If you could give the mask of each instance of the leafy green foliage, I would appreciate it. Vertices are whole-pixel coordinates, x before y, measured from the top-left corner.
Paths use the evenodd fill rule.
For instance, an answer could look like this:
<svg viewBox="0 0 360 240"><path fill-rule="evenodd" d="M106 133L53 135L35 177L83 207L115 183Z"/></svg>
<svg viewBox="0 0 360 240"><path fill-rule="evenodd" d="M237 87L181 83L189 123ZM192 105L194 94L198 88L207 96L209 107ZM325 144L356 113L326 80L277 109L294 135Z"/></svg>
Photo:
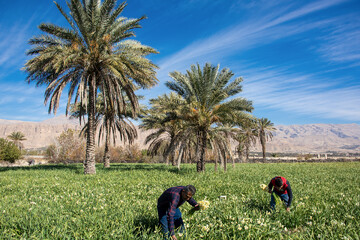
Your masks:
<svg viewBox="0 0 360 240"><path fill-rule="evenodd" d="M156 164L113 164L111 169L98 168L98 173L94 176L82 175L82 165L65 165L35 166L31 168L0 168L0 210L0 239L162 239L157 223L156 201L163 191L171 186L192 184L198 189L193 199L200 201L205 199L211 203L208 209L196 212L192 215L187 213L192 207L186 203L181 208L187 231L187 239L359 239L358 224L360 220L360 181L358 174L360 167L360 162L347 163L256 164L237 164L235 168L229 168L227 172L213 172L213 165L209 164L206 172L199 175L191 165L184 165L180 172L174 167ZM268 182L275 175L283 175L290 181L293 191L294 197L290 213L281 207L274 213L270 212L270 195L259 188L259 184ZM227 196L220 200L219 196Z"/></svg>
<svg viewBox="0 0 360 240"><path fill-rule="evenodd" d="M14 143L2 138L0 138L0 160L8 161L13 163L16 160L20 158L21 154L21 152L19 148Z"/></svg>

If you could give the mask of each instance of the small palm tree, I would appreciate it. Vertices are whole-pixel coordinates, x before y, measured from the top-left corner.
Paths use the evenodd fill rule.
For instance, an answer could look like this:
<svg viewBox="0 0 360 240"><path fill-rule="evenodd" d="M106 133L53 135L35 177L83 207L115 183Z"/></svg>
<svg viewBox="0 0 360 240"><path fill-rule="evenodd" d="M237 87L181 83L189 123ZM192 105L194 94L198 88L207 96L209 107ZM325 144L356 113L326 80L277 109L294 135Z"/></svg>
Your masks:
<svg viewBox="0 0 360 240"><path fill-rule="evenodd" d="M55 3L60 12L70 25L70 29L50 24L43 23L38 27L46 34L30 39L29 43L34 46L27 54L34 57L28 60L24 67L28 74L27 79L29 83L35 81L37 86L46 85L45 96L45 105L49 100L49 114L52 110L56 114L59 104L61 95L64 90L68 88L68 100L66 112L67 115L72 100L86 106L88 129L87 127L86 159L84 165L84 174L95 174L95 131L96 99L98 94L103 95L106 108L110 107L120 114L125 110L124 96L128 98L132 106L132 112L134 117L139 110L139 105L135 90L139 88L148 88L156 84L155 69L158 67L145 57L152 53L158 53L153 49L129 38L135 36L134 29L140 28L139 22L146 17L135 19L128 19L120 16L126 4L117 5L117 0L88 0L84 1L78 0L72 0L67 3L71 14L66 14L59 4Z"/></svg>
<svg viewBox="0 0 360 240"><path fill-rule="evenodd" d="M220 66L212 66L209 62L202 68L198 65L192 65L190 70L183 74L177 71L170 73L170 77L172 77L173 81L168 81L165 85L181 96L186 101L186 105L182 110L181 114L173 113L173 119L182 119L186 124L186 131L192 131L192 136L196 136L196 149L197 171L205 171L205 154L209 138L209 134L212 128L216 126L220 126L226 123L234 122L234 118L237 113L245 111L253 111L252 102L240 97L232 98L243 90L241 84L242 78L235 78L232 82L231 79L234 75L230 70L225 68L219 71ZM182 135L187 136L188 134Z"/></svg>
<svg viewBox="0 0 360 240"><path fill-rule="evenodd" d="M240 159L247 161L249 160L250 148L253 145L255 145L258 135L257 127L256 123L256 119L248 115L240 115L238 116L237 117L237 125L240 127L237 132L234 139L238 142L237 151Z"/></svg>
<svg viewBox="0 0 360 240"><path fill-rule="evenodd" d="M103 98L101 95L97 97L96 114L95 126L99 131L98 138L98 142L100 145L101 140L105 139L103 159L104 167L109 169L110 165L110 141L112 137L113 143L115 145L117 136L119 136L120 140L125 142L128 141L130 145L138 137L136 128L131 121L127 120L132 117L131 110L131 106L130 102L126 100L127 107L122 115L118 115L115 110L109 107L109 105L106 109ZM74 118L80 118L87 112L84 108L79 105L72 106L71 115ZM81 135L86 135L88 126L86 123L81 131ZM143 112L145 107L141 106L141 111Z"/></svg>
<svg viewBox="0 0 360 240"><path fill-rule="evenodd" d="M151 108L148 110L146 115L142 116L142 123L139 127L146 130L155 129L155 131L148 135L145 141L146 144L150 143L148 150L151 155L158 155L160 152L168 165L170 158L173 165L176 165L176 154L175 148L179 147L181 136L182 124L181 120L177 119L169 120L169 114L173 114L180 111L184 103L183 99L178 95L172 92L168 95L166 94L159 97L155 99L150 99ZM183 154L183 149L185 146L180 149L179 155Z"/></svg>
<svg viewBox="0 0 360 240"><path fill-rule="evenodd" d="M20 149L21 152L23 145L21 142L27 140L25 137L25 135L21 132L12 132L11 134L7 136L9 139L13 141L16 146Z"/></svg>
<svg viewBox="0 0 360 240"><path fill-rule="evenodd" d="M258 119L257 123L258 127L258 134L260 142L262 147L263 158L265 161L266 157L266 141L270 139L272 139L273 135L272 132L276 130L273 123L269 120L266 118L260 118L262 119Z"/></svg>
<svg viewBox="0 0 360 240"><path fill-rule="evenodd" d="M220 160L221 164L225 172L227 169L227 162L230 158L233 162L233 168L235 164L234 160L235 160L232 155L230 140L235 138L236 129L235 129L230 126L224 125L226 126L221 126L212 128L209 133L209 144L211 145L211 149L215 154L217 157L217 159L215 159L215 171L217 171L218 159Z"/></svg>

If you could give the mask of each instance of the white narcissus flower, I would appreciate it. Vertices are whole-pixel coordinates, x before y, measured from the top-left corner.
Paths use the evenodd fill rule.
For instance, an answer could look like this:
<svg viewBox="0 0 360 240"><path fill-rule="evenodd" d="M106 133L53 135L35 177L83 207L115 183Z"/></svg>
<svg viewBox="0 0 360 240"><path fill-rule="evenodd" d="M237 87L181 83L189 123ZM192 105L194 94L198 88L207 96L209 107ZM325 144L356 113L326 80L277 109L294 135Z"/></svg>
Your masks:
<svg viewBox="0 0 360 240"><path fill-rule="evenodd" d="M202 230L208 232L210 229L208 225L204 226L203 225Z"/></svg>

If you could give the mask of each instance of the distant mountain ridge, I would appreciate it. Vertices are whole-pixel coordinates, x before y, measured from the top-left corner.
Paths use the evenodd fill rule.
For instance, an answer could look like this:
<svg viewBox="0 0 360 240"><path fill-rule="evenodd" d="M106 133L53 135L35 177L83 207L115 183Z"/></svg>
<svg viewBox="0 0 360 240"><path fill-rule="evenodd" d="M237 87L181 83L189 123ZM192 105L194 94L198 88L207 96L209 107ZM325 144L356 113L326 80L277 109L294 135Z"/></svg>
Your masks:
<svg viewBox="0 0 360 240"><path fill-rule="evenodd" d="M278 129L273 134L274 136L272 141L267 144L267 151L272 152L299 152L318 153L330 151L343 152L360 152L360 125L354 123L352 124L317 124L295 125L282 125L274 126Z"/></svg>
<svg viewBox="0 0 360 240"><path fill-rule="evenodd" d="M360 124L317 124L295 125L282 125L274 126L278 129L273 133L273 139L267 143L267 152L311 153L324 153L329 151L344 152L360 152ZM68 129L73 129L80 130L82 127L77 119L68 119L64 114L41 122L30 122L14 120L4 120L0 119L0 137L5 138L13 132L19 131L25 134L27 140L23 142L25 148L38 148L45 147L53 143L58 136L64 131ZM134 142L144 148L144 140L150 131L139 131L139 138ZM251 149L254 151L261 151L260 143Z"/></svg>

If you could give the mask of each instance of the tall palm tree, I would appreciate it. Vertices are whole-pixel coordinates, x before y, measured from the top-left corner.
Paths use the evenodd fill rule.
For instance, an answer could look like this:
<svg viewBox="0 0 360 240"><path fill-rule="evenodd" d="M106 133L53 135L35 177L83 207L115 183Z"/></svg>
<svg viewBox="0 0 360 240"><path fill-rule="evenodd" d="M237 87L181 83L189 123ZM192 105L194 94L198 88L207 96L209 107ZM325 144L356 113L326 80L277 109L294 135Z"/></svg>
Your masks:
<svg viewBox="0 0 360 240"><path fill-rule="evenodd" d="M23 133L18 131L19 132L13 132L9 135L7 137L14 142L14 143L20 150L21 152L23 144L21 142L28 139L25 138L25 135Z"/></svg>
<svg viewBox="0 0 360 240"><path fill-rule="evenodd" d="M99 93L104 96L105 106L114 108L119 113L123 112L125 106L124 95L127 96L132 105L132 111L134 116L140 107L135 92L138 87L147 88L157 83L155 72L156 65L146 58L150 53L158 53L153 48L143 45L136 41L127 39L135 35L133 30L140 27L139 22L146 17L135 19L128 19L120 16L126 4L117 5L117 0L89 0L85 1L75 0L70 0L67 4L70 10L69 15L55 2L58 9L70 25L70 29L50 24L41 23L39 27L44 34L30 39L29 43L34 46L27 54L33 56L25 65L25 69L28 73L27 82L36 82L36 86L47 85L45 93L45 105L49 100L49 114L52 110L56 114L62 92L68 86L68 102L66 110L67 115L71 100L86 106L88 128L87 133L86 157L84 168L84 174L95 174L95 113L96 97Z"/></svg>
<svg viewBox="0 0 360 240"><path fill-rule="evenodd" d="M272 132L276 130L273 123L269 120L266 118L260 118L262 119L258 119L257 123L258 127L258 134L260 142L262 147L263 158L265 161L266 157L266 141L270 139L272 139L273 135Z"/></svg>
<svg viewBox="0 0 360 240"><path fill-rule="evenodd" d="M181 115L174 116L185 121L187 131L192 130L193 135L195 135L197 140L196 147L197 171L205 171L205 154L210 130L215 126L234 121L234 116L237 112L248 111L253 111L252 102L240 97L235 98L231 98L242 91L241 81L243 81L241 77L235 78L232 82L231 79L234 75L230 70L225 68L219 71L219 66L213 66L207 62L202 69L199 64L190 66L192 67L184 74L176 71L169 74L173 81L166 82L166 86L180 95L186 101L187 105L183 110Z"/></svg>

